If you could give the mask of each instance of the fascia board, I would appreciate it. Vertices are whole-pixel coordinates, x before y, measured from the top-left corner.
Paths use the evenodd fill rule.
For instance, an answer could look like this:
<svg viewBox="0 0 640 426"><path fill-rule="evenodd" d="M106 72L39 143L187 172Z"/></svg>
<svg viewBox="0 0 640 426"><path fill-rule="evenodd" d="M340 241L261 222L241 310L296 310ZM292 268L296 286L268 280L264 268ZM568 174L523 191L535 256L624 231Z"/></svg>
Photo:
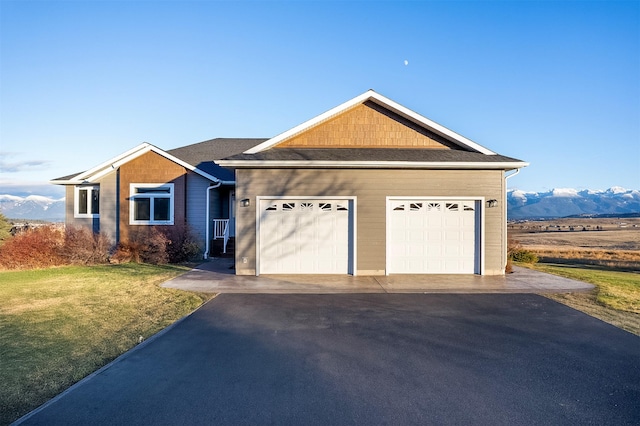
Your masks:
<svg viewBox="0 0 640 426"><path fill-rule="evenodd" d="M92 176L94 174L108 168L113 164L122 160L123 159L135 154L140 151L146 149L152 145L145 142L123 153L88 170L83 172L78 175L73 179L81 182Z"/></svg>
<svg viewBox="0 0 640 426"><path fill-rule="evenodd" d="M149 152L154 152L183 167L213 182L219 182L219 179L168 153L150 144L145 143L109 161L104 163L90 171L80 174L68 182L70 183L94 182L115 170L124 164L140 156Z"/></svg>
<svg viewBox="0 0 640 426"><path fill-rule="evenodd" d="M296 134L319 123L332 116L360 103L364 102L372 96L376 92L370 90L362 94L331 109L309 120L262 143L257 145L246 151L243 153L250 154L254 154L263 151Z"/></svg>
<svg viewBox="0 0 640 426"><path fill-rule="evenodd" d="M423 116L372 90L368 91L315 117L252 148L244 152L246 154L254 154L263 151L272 147L286 139L307 129L331 117L356 105L363 103L368 100L373 100L378 104L388 108L410 120L429 128L437 133L450 139L462 146L469 148L487 155L495 155L496 153L445 127Z"/></svg>
<svg viewBox="0 0 640 426"><path fill-rule="evenodd" d="M496 155L496 152L492 151L449 129L409 109L386 97L375 92L373 92L372 99L374 99L383 106L391 109L403 116L413 121L423 125L440 134L454 140L456 142L486 155Z"/></svg>
<svg viewBox="0 0 640 426"><path fill-rule="evenodd" d="M332 161L255 161L233 160L220 160L219 164L224 167L241 168L272 168L276 167L287 168L381 168L389 169L400 168L433 169L475 169L510 170L526 167L530 164L526 162L421 162L399 161L344 161L340 162Z"/></svg>
<svg viewBox="0 0 640 426"><path fill-rule="evenodd" d="M47 181L51 184L60 185L76 185L81 184L84 182L80 180L57 180L53 179L55 180L51 180Z"/></svg>

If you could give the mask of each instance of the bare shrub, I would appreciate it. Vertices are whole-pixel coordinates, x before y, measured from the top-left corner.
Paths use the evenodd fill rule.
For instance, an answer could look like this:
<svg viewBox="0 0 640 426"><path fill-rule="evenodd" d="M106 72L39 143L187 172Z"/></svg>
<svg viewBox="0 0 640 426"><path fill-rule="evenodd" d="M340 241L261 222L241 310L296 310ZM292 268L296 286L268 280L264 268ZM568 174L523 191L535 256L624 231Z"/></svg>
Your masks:
<svg viewBox="0 0 640 426"><path fill-rule="evenodd" d="M62 265L67 263L66 259L60 255L61 250L64 245L64 233L60 228L53 225L49 225L26 230L17 234L12 238L6 240L0 248L0 268L7 269L23 269L44 268L54 266Z"/></svg>
<svg viewBox="0 0 640 426"><path fill-rule="evenodd" d="M169 259L167 248L170 242L163 232L154 227L147 227L132 233L127 241L122 241L119 245L117 250L112 259L114 262L123 263L130 262L156 264L164 264L168 263Z"/></svg>
<svg viewBox="0 0 640 426"><path fill-rule="evenodd" d="M61 257L65 258L70 264L97 264L108 262L109 251L111 244L110 240L104 234L94 233L87 228L83 227L72 227L65 228L64 239L64 245L61 251Z"/></svg>
<svg viewBox="0 0 640 426"><path fill-rule="evenodd" d="M170 263L178 263L191 261L199 257L202 252L202 249L192 228L185 224L186 225L177 225L164 228L162 231L169 242L167 249L168 258Z"/></svg>

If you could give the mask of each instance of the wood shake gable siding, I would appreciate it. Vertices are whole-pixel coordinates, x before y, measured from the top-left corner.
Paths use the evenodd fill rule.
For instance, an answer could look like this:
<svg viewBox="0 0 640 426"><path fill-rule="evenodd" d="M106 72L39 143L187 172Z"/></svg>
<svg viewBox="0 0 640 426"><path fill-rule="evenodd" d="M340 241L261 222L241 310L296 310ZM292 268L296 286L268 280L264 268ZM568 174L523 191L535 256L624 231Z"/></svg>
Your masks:
<svg viewBox="0 0 640 426"><path fill-rule="evenodd" d="M360 275L380 275L386 273L386 196L424 197L483 197L487 200L491 199L504 200L503 170L436 170L306 169L237 169L236 200L249 199L252 203L247 207L238 207L236 214L237 234L243 236L236 241L236 271L238 275L252 275L256 273L256 220L257 196L324 197L357 197L356 238L357 249L356 273ZM505 269L502 249L506 219L502 208L486 209L482 224L484 228L485 274L502 274ZM247 263L243 263L242 258L247 258Z"/></svg>
<svg viewBox="0 0 640 426"><path fill-rule="evenodd" d="M450 149L438 135L433 134L382 108L370 102L368 103L360 104L326 120L278 144L274 149L283 148L410 148L435 149Z"/></svg>
<svg viewBox="0 0 640 426"><path fill-rule="evenodd" d="M120 206L120 241L128 241L132 231L151 228L147 225L130 225L130 183L157 183L161 184L168 183L174 183L174 225L186 224L186 202L187 170L183 167L154 152L150 151L122 165L119 170Z"/></svg>

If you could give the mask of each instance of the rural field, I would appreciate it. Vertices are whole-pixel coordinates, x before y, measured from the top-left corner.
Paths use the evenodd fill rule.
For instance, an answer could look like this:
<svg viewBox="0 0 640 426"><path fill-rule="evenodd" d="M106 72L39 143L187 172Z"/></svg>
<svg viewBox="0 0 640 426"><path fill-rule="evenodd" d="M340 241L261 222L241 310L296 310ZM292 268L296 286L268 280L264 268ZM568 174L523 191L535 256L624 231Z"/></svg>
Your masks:
<svg viewBox="0 0 640 426"><path fill-rule="evenodd" d="M540 263L527 266L538 270L592 283L596 285L596 289L590 293L555 294L548 297L640 336L640 218L617 219L613 218L567 218L543 221L521 221L508 224L508 234L511 246L518 246L534 253L539 257Z"/></svg>
<svg viewBox="0 0 640 426"><path fill-rule="evenodd" d="M542 221L521 221L508 224L508 230L509 238L518 242L523 248L534 252L546 263L572 263L594 265L636 271L640 271L640 218L615 219L611 218L570 218Z"/></svg>

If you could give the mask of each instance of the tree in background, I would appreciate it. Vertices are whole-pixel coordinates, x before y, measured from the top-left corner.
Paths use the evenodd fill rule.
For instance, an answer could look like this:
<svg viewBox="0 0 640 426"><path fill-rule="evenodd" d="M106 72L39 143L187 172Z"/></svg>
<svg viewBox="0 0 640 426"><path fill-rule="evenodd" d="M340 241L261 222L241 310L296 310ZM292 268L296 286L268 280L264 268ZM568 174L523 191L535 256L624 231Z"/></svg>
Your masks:
<svg viewBox="0 0 640 426"><path fill-rule="evenodd" d="M11 231L12 225L6 217L1 213L0 214L0 245L11 236L10 229Z"/></svg>

